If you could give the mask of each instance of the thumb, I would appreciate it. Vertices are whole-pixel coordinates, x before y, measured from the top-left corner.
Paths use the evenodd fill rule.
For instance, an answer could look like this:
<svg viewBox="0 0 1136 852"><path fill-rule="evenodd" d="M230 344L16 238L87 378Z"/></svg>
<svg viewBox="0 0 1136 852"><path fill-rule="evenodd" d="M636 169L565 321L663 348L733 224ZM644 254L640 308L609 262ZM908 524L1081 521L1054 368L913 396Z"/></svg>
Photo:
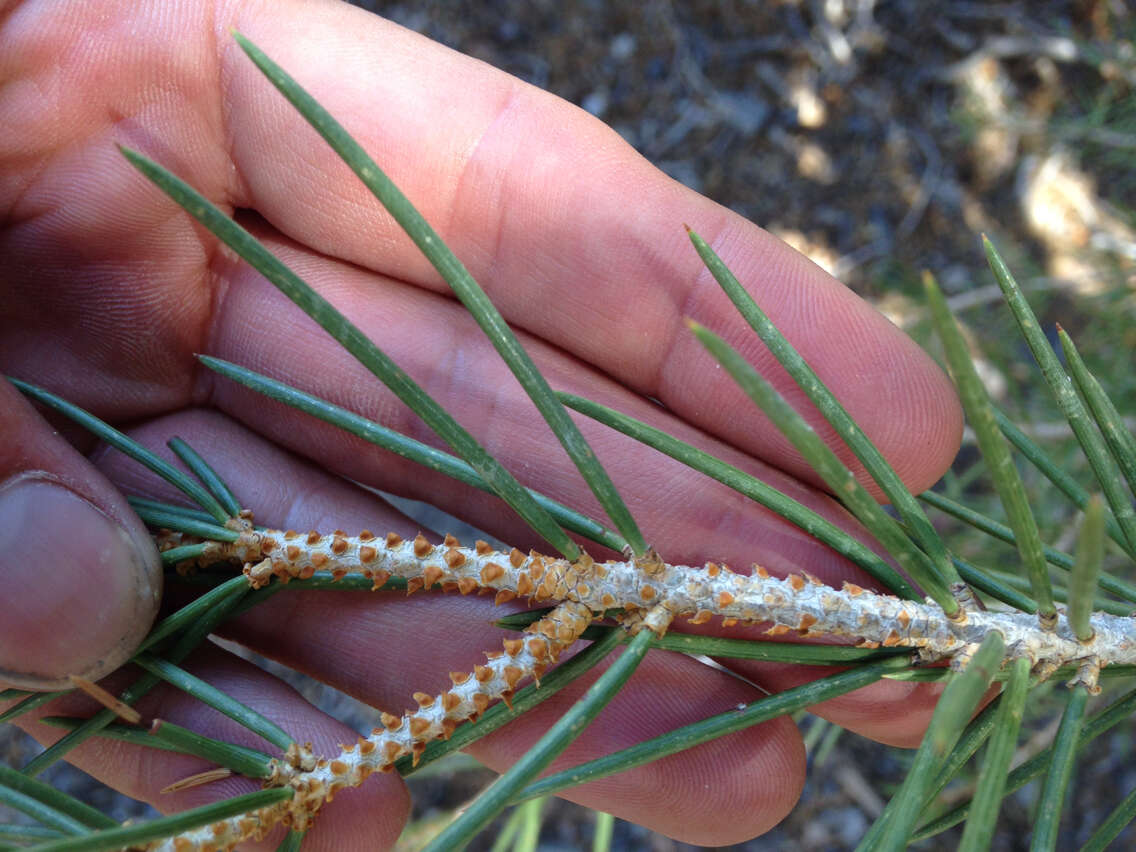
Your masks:
<svg viewBox="0 0 1136 852"><path fill-rule="evenodd" d="M121 494L54 430L9 383L0 379L0 552L0 684L39 691L69 687L68 675L79 675L95 681L127 660L149 629L156 615L161 591L161 562L152 540Z"/></svg>

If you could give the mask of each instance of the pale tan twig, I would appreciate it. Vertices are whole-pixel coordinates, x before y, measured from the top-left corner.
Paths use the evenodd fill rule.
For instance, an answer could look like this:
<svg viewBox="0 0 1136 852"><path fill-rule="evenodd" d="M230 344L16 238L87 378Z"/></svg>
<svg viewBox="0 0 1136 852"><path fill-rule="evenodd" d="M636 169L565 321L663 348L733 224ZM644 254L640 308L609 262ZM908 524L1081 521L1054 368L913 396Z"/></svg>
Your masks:
<svg viewBox="0 0 1136 852"><path fill-rule="evenodd" d="M806 574L777 579L756 565L749 576L712 563L699 567L666 564L653 551L638 559L597 563L586 555L573 562L520 551L498 552L481 540L469 549L449 535L439 547L420 535L408 541L393 533L380 538L367 531L354 535L270 530L256 533L249 523L234 544L215 543L199 561L244 560L246 577L254 588L328 571L337 579L353 574L366 577L377 590L395 575L407 579L409 592L436 587L462 593L493 589L498 603L518 597L559 603L555 609L528 629L529 637L508 640L471 674L452 673L453 688L439 695L414 694L419 709L400 718L384 713L382 726L332 759L318 758L306 748L293 748L278 764L269 786L291 786L297 794L284 803L169 839L150 848L180 852L229 849L246 838L262 836L279 822L301 830L338 789L358 785L375 770L388 771L402 755L420 755L429 740L450 736L459 723L479 716L494 700L510 697L522 679L539 676L576 639L599 612L623 607L632 630L646 625L660 634L676 616L698 623L720 616L726 626L740 622L770 624L767 634L832 635L854 637L863 646L905 646L915 648L927 659L948 659L962 666L991 631L1003 633L1008 658L1025 655L1043 677L1066 664L1078 665L1078 681L1095 690L1102 665L1136 663L1136 620L1099 613L1093 616L1094 635L1087 643L1077 640L1063 617L1055 630L1041 629L1034 614L973 609L952 620L932 601L916 602L872 592L846 582L839 591ZM163 547L184 543L176 536L166 536Z"/></svg>
<svg viewBox="0 0 1136 852"><path fill-rule="evenodd" d="M430 740L449 737L460 723L476 718L498 699L508 700L521 680L538 677L571 645L591 622L594 614L585 606L571 601L561 604L527 629L528 637L505 640L502 651L487 653L488 661L470 673L451 672L452 688L438 695L414 694L418 709L400 717L383 713L381 726L331 759L315 757L309 746L292 746L282 760L275 761L274 773L265 786L290 786L296 794L287 801L154 843L148 848L165 852L207 852L232 848L243 840L262 837L280 822L296 830L307 829L317 811L341 789L358 786L374 771L390 771L396 761L410 753L416 761Z"/></svg>

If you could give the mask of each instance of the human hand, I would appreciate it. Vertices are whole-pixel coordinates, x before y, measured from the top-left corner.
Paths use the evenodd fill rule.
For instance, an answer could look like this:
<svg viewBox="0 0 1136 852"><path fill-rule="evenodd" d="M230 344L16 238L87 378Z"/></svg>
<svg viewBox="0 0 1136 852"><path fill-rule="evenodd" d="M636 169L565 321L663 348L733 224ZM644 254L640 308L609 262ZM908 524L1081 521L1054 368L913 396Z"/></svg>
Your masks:
<svg viewBox="0 0 1136 852"><path fill-rule="evenodd" d="M241 30L292 73L362 141L482 283L553 384L632 413L754 472L850 529L854 527L794 453L688 335L680 320L688 315L724 335L794 399L798 397L706 273L680 228L684 221L710 241L917 492L935 480L957 447L961 418L946 378L910 341L834 280L758 228L662 176L598 121L549 95L353 8L295 2L266 4L79 3L62 13L30 0L5 7L0 41L7 65L0 161L4 207L0 368L59 393L157 447L178 433L215 463L260 521L283 527L391 529L413 535L411 523L325 471L434 503L522 549L541 545L494 500L282 409L199 368L192 355L204 352L261 370L426 440L421 424L270 285L229 255L122 160L114 143L132 146L175 171L237 218L374 338L523 481L595 515L598 509L515 382L433 270L355 179L245 58L227 32ZM43 470L103 510L73 526L113 517L127 531L105 533L107 559L89 563L90 537L59 537L58 519L74 498L5 506L0 528L16 539L0 564L9 585L40 584L0 606L0 669L23 677L98 676L124 660L149 624L158 567L143 530L111 483L133 494L157 487L118 457L98 455L105 480L5 384L0 481ZM416 688L429 691L500 643L487 600L421 596L398 602L340 593L288 593L268 602L226 629L226 635L388 710L400 711ZM784 719L576 790L569 797L688 841L716 845L754 836L781 819L803 784L803 751L796 729ZM769 513L632 443L585 422L583 427L652 543L671 562L722 561L874 585L862 573ZM675 655L652 654L618 698L561 760L568 766L755 698L744 683ZM271 678L223 651L200 652L191 668L325 750L353 736ZM74 760L130 794L170 811L232 792L222 784L160 797L159 788L200 768L196 762L129 747L88 744ZM310 837L316 848L354 849L390 845L406 815L406 793L396 778L384 777L333 803ZM910 745L925 725L933 693L904 684L882 684L829 703L822 715L876 739ZM496 769L513 762L585 685L558 695L473 750ZM158 692L140 709L221 736L240 737L186 697ZM732 667L771 692L823 674L799 667L741 664ZM57 565L58 590L82 589L65 602L25 565Z"/></svg>

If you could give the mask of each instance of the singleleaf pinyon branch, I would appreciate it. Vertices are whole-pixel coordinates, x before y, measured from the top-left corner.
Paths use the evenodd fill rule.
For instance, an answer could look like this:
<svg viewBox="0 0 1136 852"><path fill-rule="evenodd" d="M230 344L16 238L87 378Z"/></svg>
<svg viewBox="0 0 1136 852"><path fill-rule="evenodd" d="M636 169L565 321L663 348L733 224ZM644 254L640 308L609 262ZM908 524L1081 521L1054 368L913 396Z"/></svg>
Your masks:
<svg viewBox="0 0 1136 852"><path fill-rule="evenodd" d="M1082 663L1077 679L1083 690L1095 690L1101 664L1136 664L1136 620L1097 613L1092 618L1092 639L1080 641L1068 621L1061 618L1055 630L1042 630L1031 613L970 611L962 622L949 618L937 604L915 602L878 594L848 583L838 591L805 574L776 579L759 567L748 577L713 563L698 568L653 562L647 571L640 560L596 562L585 555L574 562L520 551L497 552L481 541L469 549L449 535L441 545L432 545L421 535L406 541L393 532L381 537L365 531L357 536L266 530L244 535L242 549L228 552L244 561L246 581L254 588L327 570L334 577L363 576L378 590L392 577L406 578L409 593L434 588L467 594L486 589L495 591L498 603L525 596L532 602L565 601L527 630L536 640L505 640L504 650L470 675L453 674L454 688L439 696L415 695L419 710L400 719L384 714L384 727L332 759L320 759L302 750L290 749L277 780L298 791L294 799L206 831L230 844L264 832L278 821L303 828L322 803L342 787L358 785L374 770L388 769L405 754L420 754L431 739L451 733L459 722L484 712L492 701L511 696L523 678L536 677L579 636L597 614L616 607L664 620L652 629L660 634L674 617L702 623L718 616L725 623L770 623L767 634L834 635L857 637L861 646L911 647L925 660L949 659L956 666L965 666L980 646L996 647L998 664L1007 645L1043 673L1071 663ZM205 836L182 835L183 849L196 849Z"/></svg>
<svg viewBox="0 0 1136 852"><path fill-rule="evenodd" d="M171 445L200 483L67 402L20 381L20 390L73 417L180 488L202 508L189 510L136 500L168 562L183 571L233 563L243 572L160 625L136 661L149 671L124 697L129 704L161 677L257 730L283 753L275 757L231 749L192 732L169 729L160 746L208 756L265 781L268 790L141 826L113 827L28 777L111 723L106 711L84 722L68 722L71 733L19 772L0 773L0 789L38 814L50 835L44 849L148 848L180 852L231 849L282 824L291 830L281 849L295 849L324 803L378 771L400 770L501 701L510 708L522 681L539 679L577 640L599 637L595 646L572 660L573 677L599 662L623 637L592 623L612 616L631 646L573 709L494 787L436 840L433 848L459 848L512 801L646 762L657 743L641 744L592 766L529 785L614 694L649 647L708 648L745 657L737 641L663 637L674 622L766 625L766 636L842 636L858 649L809 646L806 662L848 665L850 670L750 705L736 714L695 723L656 751L668 753L887 677L946 676L948 684L907 782L863 842L901 849L926 816L926 805L989 736L994 735L981 788L994 799L1017 782L1004 778L1027 688L1064 668L1074 670L1071 697L1048 771L1035 847L1052 849L1077 749L1102 726L1096 718L1081 726L1088 697L1097 691L1102 667L1136 666L1136 619L1093 610L1105 531L1115 526L1131 554L1136 518L1109 465L1135 470L1130 437L1114 432L1120 419L1078 364L1078 384L1110 438L1107 446L1089 433L1087 420L1020 292L991 245L986 245L995 274L1093 464L1114 518L1092 501L1066 610L1056 605L1041 560L1060 557L1019 521L1028 509L1018 488L1011 497L1014 533L992 521L978 525L1021 544L1033 580L1031 600L951 554L887 464L708 246L695 237L695 246L780 362L798 380L899 507L902 524L886 513L771 385L708 328L690 328L908 573L903 577L824 526L829 545L874 567L898 597L846 583L836 590L805 572L780 578L755 565L747 575L720 564L674 565L648 547L633 518L552 391L485 295L412 205L330 115L258 49L238 36L242 48L350 164L442 273L517 375L619 530L618 534L527 489L356 327L262 245L186 183L138 153L123 150L130 162L285 293L423 418L461 457L447 456L273 380L205 356L207 367L503 499L562 555L497 551L481 540L466 548L450 534L439 545L415 535L258 529L215 470L176 438ZM334 755L320 756L175 665L244 599L254 604L289 584L494 594L497 603L518 599L551 606L469 672L450 672L451 687L435 694L413 693L415 708L400 716L382 713L380 726ZM620 419L635 439L658 447L772 504L781 498L739 477L720 462ZM966 725L991 683L1009 677L1011 688L1002 705ZM624 558L597 562L568 536L566 529L626 552ZM992 835L995 803L983 802L966 841L976 847ZM981 592L1031 611L987 608L959 581L960 573ZM964 351L955 344L951 368L977 391ZM1003 480L1013 461L999 438L993 467ZM1000 423L984 403L979 414L989 438ZM822 529L816 519L786 505L802 528ZM143 737L116 725L108 733L137 742ZM29 697L10 712L17 715L40 702ZM890 658L854 658L871 649ZM950 670L918 667L946 661Z"/></svg>

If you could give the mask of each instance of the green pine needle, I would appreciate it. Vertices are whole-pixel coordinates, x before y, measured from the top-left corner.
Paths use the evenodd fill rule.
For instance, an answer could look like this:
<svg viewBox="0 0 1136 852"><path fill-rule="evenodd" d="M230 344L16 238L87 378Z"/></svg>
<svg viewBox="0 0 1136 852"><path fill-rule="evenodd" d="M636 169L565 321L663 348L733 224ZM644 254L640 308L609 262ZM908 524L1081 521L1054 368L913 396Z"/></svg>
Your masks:
<svg viewBox="0 0 1136 852"><path fill-rule="evenodd" d="M1103 711L1094 716L1084 725L1076 742L1075 749L1079 753L1095 738L1107 732L1117 725L1129 721L1136 710L1136 690L1132 690L1119 698ZM1006 781L1005 795L1010 795L1045 774L1050 766L1054 751L1052 744L1011 771ZM918 828L912 839L913 842L929 838L946 830L966 819L973 808L973 801L967 801Z"/></svg>
<svg viewBox="0 0 1136 852"><path fill-rule="evenodd" d="M349 353L380 380L480 474L500 497L541 536L568 559L573 560L581 555L578 546L500 463L495 459L447 412L350 321L244 229L186 183L158 164L134 151L119 147L126 159L160 189L259 272L322 327Z"/></svg>
<svg viewBox="0 0 1136 852"><path fill-rule="evenodd" d="M1081 486L1067 473L1050 459L1041 448L1031 439L999 409L995 407L994 412L1003 433L1023 456L1067 497L1077 508L1084 510L1090 496L1089 491ZM1122 549L1127 549L1127 542L1119 525L1110 510L1106 517L1106 532Z"/></svg>
<svg viewBox="0 0 1136 852"><path fill-rule="evenodd" d="M973 588L1022 612L1033 613L1038 609L1036 601L1023 594L1011 585L1001 582L998 577L988 570L981 569L957 557L951 557L961 577Z"/></svg>
<svg viewBox="0 0 1136 852"><path fill-rule="evenodd" d="M893 799L894 808L877 848L881 850L905 850L927 797L927 792L935 777L935 767L954 748L976 709L1003 657L1005 643L1001 633L994 631L988 635L962 672L951 679L936 707L926 733L900 790ZM868 849L862 842L860 849Z"/></svg>
<svg viewBox="0 0 1136 852"><path fill-rule="evenodd" d="M724 484L777 514L862 568L893 593L906 599L919 600L920 596L907 580L875 552L822 516L764 482L713 456L638 420L608 407L576 395L560 392L559 396L565 405L631 437Z"/></svg>
<svg viewBox="0 0 1136 852"><path fill-rule="evenodd" d="M1037 319L1012 275L991 242L984 237L983 242L989 263L1018 324L1019 328L1056 400L1087 458L1105 497L1123 533L1127 551L1136 555L1136 510L1121 484L1119 474L1112 461L1104 441L1095 430L1085 407L1077 395L1069 377L1061 366L1054 351L1039 326Z"/></svg>
<svg viewBox="0 0 1136 852"><path fill-rule="evenodd" d="M910 649L901 647L876 649L863 648L841 645L821 645L775 642L682 633L672 629L662 637L654 639L652 647L694 656L700 656L826 666L878 661L899 655L910 655ZM522 631L545 614L548 610L540 609L516 613L494 620L494 626L504 629ZM623 635L623 642L629 641L625 631L613 626L593 624L584 631L581 638L594 641L613 635Z"/></svg>
<svg viewBox="0 0 1136 852"><path fill-rule="evenodd" d="M216 499L205 488L169 463L110 425L80 408L41 388L13 377L6 377L14 386L27 396L60 412L89 431L102 441L142 464L184 493L209 513L216 522L223 525L230 516Z"/></svg>
<svg viewBox="0 0 1136 852"><path fill-rule="evenodd" d="M236 517L242 508L229 487L215 470L184 440L175 436L168 441L167 445L202 483L232 517Z"/></svg>
<svg viewBox="0 0 1136 852"><path fill-rule="evenodd" d="M855 668L755 700L741 710L734 709L676 729L662 735L549 776L531 784L519 792L516 801L531 797L551 794L651 762L775 718L786 715L866 686L879 680L888 672L910 665L907 658L896 658Z"/></svg>
<svg viewBox="0 0 1136 852"><path fill-rule="evenodd" d="M979 776L974 798L977 805L970 814L959 847L960 852L980 852L990 849L1004 792L1009 765L1014 753L1030 683L1030 663L1028 657L1019 657L1011 664L1011 674L999 703L993 732Z"/></svg>
<svg viewBox="0 0 1136 852"><path fill-rule="evenodd" d="M185 631L165 656L171 662L178 663L197 647L232 611L249 589L245 577L238 577L239 584L225 586L213 592L224 590L224 597L211 597L212 606L185 625ZM27 763L21 771L26 775L33 776L39 774L79 745L117 719L113 711L104 709L54 743ZM159 677L147 672L137 679L118 696L125 705L134 704L160 682ZM153 644L153 631L146 643ZM177 616L190 608L186 607Z"/></svg>
<svg viewBox="0 0 1136 852"><path fill-rule="evenodd" d="M1006 543L1015 544L1014 535L1010 528L937 492L928 491L918 496L920 499L963 522ZM1104 571L1100 577L1101 588L1123 599L1136 603L1136 584L1116 577ZM1071 571L1074 563L1074 557L1047 545L1043 545L1043 554L1047 562L1067 573ZM1119 530L1109 512L1105 512L1105 521L1106 531L1111 522L1119 538ZM1086 493L1083 508L1087 506L1088 498ZM1035 605L1027 611L1037 610Z"/></svg>
<svg viewBox="0 0 1136 852"><path fill-rule="evenodd" d="M266 779L272 775L271 756L253 749L213 739L186 729L171 722L158 719L148 730L133 725L111 724L100 731L98 736L150 748L197 756L237 773L253 778ZM62 716L48 716L39 718L40 723L67 730L73 730L79 727L85 720Z"/></svg>
<svg viewBox="0 0 1136 852"><path fill-rule="evenodd" d="M0 784L0 806L21 812L34 819L43 826L51 828L68 835L83 835L89 830L86 826L53 808L35 797Z"/></svg>
<svg viewBox="0 0 1136 852"><path fill-rule="evenodd" d="M276 852L298 852L302 847L303 840L307 831L299 831L292 829L286 833L284 838L276 848Z"/></svg>
<svg viewBox="0 0 1136 852"><path fill-rule="evenodd" d="M1073 769L1076 752L1089 693L1085 686L1079 684L1072 689L1052 747L1053 751L1041 793L1031 841L1031 852L1051 852L1057 848L1058 832L1065 794Z"/></svg>
<svg viewBox="0 0 1136 852"><path fill-rule="evenodd" d="M1136 817L1136 789L1133 789L1125 798L1105 819L1081 848L1080 852L1104 852L1111 847L1112 843L1116 838Z"/></svg>
<svg viewBox="0 0 1136 852"><path fill-rule="evenodd" d="M189 514L149 505L137 505L132 502L132 508L147 525L154 528L164 528L204 539L223 542L236 542L240 534L232 529L219 525L212 520L203 521Z"/></svg>
<svg viewBox="0 0 1136 852"><path fill-rule="evenodd" d="M165 618L154 627L140 646L139 651L144 652L169 637L198 623L200 619L208 618L212 624L213 620L223 618L231 609L235 609L240 599L249 592L248 580L242 574L227 579L222 583Z"/></svg>
<svg viewBox="0 0 1136 852"><path fill-rule="evenodd" d="M742 316L757 334L770 352L850 449L897 511L919 545L930 557L936 569L948 584L961 583L961 578L957 574L944 544L914 497L899 476L827 386L758 305L712 248L697 234L688 228L688 234L702 260Z"/></svg>
<svg viewBox="0 0 1136 852"><path fill-rule="evenodd" d="M289 75L246 38L234 31L234 38L253 62L356 174L413 241L451 288L481 328L540 412L615 525L637 555L643 555L648 548L630 512L592 450L502 316L468 271L414 206L350 134L309 94Z"/></svg>
<svg viewBox="0 0 1136 852"><path fill-rule="evenodd" d="M1093 633L1090 621L1095 602L1094 597L1096 592L1104 550L1104 510L1100 495L1094 495L1089 502L1079 534L1076 559L1070 578L1068 620L1077 638L1084 643L1092 639Z"/></svg>
<svg viewBox="0 0 1136 852"><path fill-rule="evenodd" d="M513 846L513 852L536 852L542 820L542 811L548 799L544 797L525 801L517 810L520 815L521 829Z"/></svg>
<svg viewBox="0 0 1136 852"><path fill-rule="evenodd" d="M0 849L4 852L17 852L32 842L56 839L60 838L64 833L57 830L37 825L0 823ZM11 841L17 845L13 845L7 841Z"/></svg>
<svg viewBox="0 0 1136 852"><path fill-rule="evenodd" d="M787 401L738 353L723 340L698 323L688 320L688 325L699 340L823 479L831 490L899 563L902 567L949 616L959 612L959 605L926 555L906 536L898 525L856 480L854 476Z"/></svg>
<svg viewBox="0 0 1136 852"><path fill-rule="evenodd" d="M595 811L595 826L593 838L592 852L611 852L615 817L603 811Z"/></svg>
<svg viewBox="0 0 1136 852"><path fill-rule="evenodd" d="M1002 699L998 697L971 721L948 757L936 767L934 780L925 791L923 807L927 807L960 772L994 732L997 709ZM859 848L867 850L874 849L889 825L899 800L893 796L879 816L859 843ZM887 675L890 680L897 675Z"/></svg>
<svg viewBox="0 0 1136 852"><path fill-rule="evenodd" d="M495 838L488 852L508 852L515 842L525 818L525 812L520 808L514 808Z"/></svg>
<svg viewBox="0 0 1136 852"><path fill-rule="evenodd" d="M133 509L141 515L140 510L152 510L167 513L171 517L176 517L208 523L213 523L215 518L207 512L191 507L173 504L158 500L134 495L128 495L127 499Z"/></svg>
<svg viewBox="0 0 1136 852"><path fill-rule="evenodd" d="M1006 440L999 430L991 410L988 397L962 334L933 277L925 273L924 286L933 321L941 341L967 417L973 428L984 459L1015 536L1016 545L1031 582L1032 593L1038 604L1038 614L1043 624L1055 624L1056 611L1037 524Z"/></svg>
<svg viewBox="0 0 1136 852"><path fill-rule="evenodd" d="M36 819L41 823L67 834L82 834L94 829L112 827L118 824L114 820L92 807L42 781L27 776L9 767L0 765L0 803L24 812Z"/></svg>
<svg viewBox="0 0 1136 852"><path fill-rule="evenodd" d="M197 355L198 359L208 368L266 396L329 423L346 432L399 455L425 467L487 492L494 493L488 483L465 461L341 407L241 366L211 356ZM528 489L535 500L563 527L618 552L626 544L620 536L596 521L534 490Z"/></svg>
<svg viewBox="0 0 1136 852"><path fill-rule="evenodd" d="M26 696L0 714L0 724L12 721L22 715L36 709L66 693L68 690L41 693L24 693Z"/></svg>
<svg viewBox="0 0 1136 852"><path fill-rule="evenodd" d="M570 745L620 690L645 656L654 635L649 629L642 629L620 656L570 709L504 774L475 800L460 816L430 842L423 852L449 852L462 849L509 804L519 791Z"/></svg>
<svg viewBox="0 0 1136 852"><path fill-rule="evenodd" d="M109 829L76 837L48 842L35 847L36 852L104 852L145 844L284 801L294 795L290 786L256 791L166 817L159 818L138 824Z"/></svg>
<svg viewBox="0 0 1136 852"><path fill-rule="evenodd" d="M160 555L163 567L169 569L183 562L199 559L205 556L209 549L209 542L202 542L197 544L185 545L162 551Z"/></svg>
<svg viewBox="0 0 1136 852"><path fill-rule="evenodd" d="M610 634L599 639L586 649L542 676L539 687L533 682L514 694L511 710L503 701L493 705L474 723L468 723L458 728L448 740L436 740L428 745L416 764L410 755L400 759L395 765L396 770L405 777L424 768L429 764L453 752L464 748L502 727L549 698L588 672L604 659L620 644L619 634Z"/></svg>
<svg viewBox="0 0 1136 852"><path fill-rule="evenodd" d="M1107 444L1113 460L1119 467L1127 482L1130 494L1136 495L1136 437L1129 431L1115 406L1098 381L1088 369L1069 335L1058 325L1057 332L1071 377L1081 397L1086 404Z"/></svg>
<svg viewBox="0 0 1136 852"><path fill-rule="evenodd" d="M294 744L295 739L274 722L215 687L169 661L147 654L140 654L133 657L133 662L154 676L158 677L196 699L220 712L284 751Z"/></svg>

